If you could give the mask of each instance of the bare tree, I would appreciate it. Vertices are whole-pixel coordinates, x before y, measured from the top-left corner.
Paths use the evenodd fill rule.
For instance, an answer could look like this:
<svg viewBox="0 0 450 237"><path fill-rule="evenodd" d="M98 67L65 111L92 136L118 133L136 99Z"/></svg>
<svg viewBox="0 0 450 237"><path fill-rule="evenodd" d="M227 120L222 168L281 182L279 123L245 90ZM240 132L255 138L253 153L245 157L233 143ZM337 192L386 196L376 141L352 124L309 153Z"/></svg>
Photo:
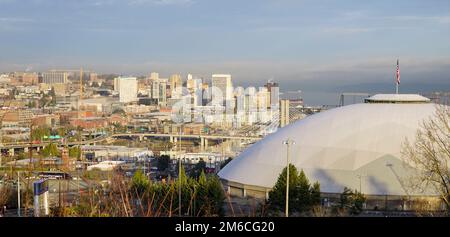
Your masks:
<svg viewBox="0 0 450 237"><path fill-rule="evenodd" d="M448 212L450 209L450 169L449 165L450 161L450 107L443 105L437 105L435 116L423 121L420 128L417 132L415 141L406 140L402 148L402 155L405 160L416 168L416 171L410 180L411 187L420 189L423 191L425 186L439 194L446 206Z"/></svg>
<svg viewBox="0 0 450 237"><path fill-rule="evenodd" d="M0 209L4 207L8 202L11 195L12 191L11 187L7 184L3 185L0 185Z"/></svg>

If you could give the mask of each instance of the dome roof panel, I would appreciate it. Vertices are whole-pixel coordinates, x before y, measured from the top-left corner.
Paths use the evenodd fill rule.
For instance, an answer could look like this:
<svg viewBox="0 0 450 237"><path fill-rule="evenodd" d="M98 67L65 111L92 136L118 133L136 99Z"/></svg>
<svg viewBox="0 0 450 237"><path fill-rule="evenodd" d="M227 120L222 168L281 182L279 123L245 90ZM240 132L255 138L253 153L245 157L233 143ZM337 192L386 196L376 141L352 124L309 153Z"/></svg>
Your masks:
<svg viewBox="0 0 450 237"><path fill-rule="evenodd" d="M286 146L282 144L288 137L297 143L291 147L291 161L298 169L313 170L317 173L333 173L335 181L342 180L335 175L345 173L345 176L356 176L359 169L368 165L383 156L391 156L399 160L401 145L406 139L413 140L421 121L432 116L436 108L435 104L429 103L366 103L346 106L333 109L310 116L282 128L253 145L244 151L219 172L219 176L223 179L250 185L272 188L282 170L286 165ZM385 171L371 174L373 180L384 180ZM325 182L329 177L313 175L312 181ZM332 191L331 186L321 185L324 192ZM347 184L352 188L358 188L359 185L354 187L353 181ZM342 178L347 181L350 178Z"/></svg>

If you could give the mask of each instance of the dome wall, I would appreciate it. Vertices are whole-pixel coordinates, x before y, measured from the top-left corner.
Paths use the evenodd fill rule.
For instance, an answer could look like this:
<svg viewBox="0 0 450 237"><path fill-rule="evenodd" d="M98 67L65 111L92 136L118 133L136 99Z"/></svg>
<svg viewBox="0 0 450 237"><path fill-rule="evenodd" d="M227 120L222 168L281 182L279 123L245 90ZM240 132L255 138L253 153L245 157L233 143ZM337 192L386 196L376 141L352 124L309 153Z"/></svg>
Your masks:
<svg viewBox="0 0 450 237"><path fill-rule="evenodd" d="M401 160L400 155L402 145L406 138L413 141L422 120L432 117L437 107L432 103L402 104L364 103L346 106L333 109L313 115L282 128L246 149L218 173L222 179L242 184L268 188L272 188L282 170L286 165L286 147L283 143L288 137L296 142L291 148L291 161L299 170L303 169L312 182L319 181L321 185L321 192L340 193L346 187L359 190L361 186L363 193L377 195L406 195L404 180L413 170Z"/></svg>

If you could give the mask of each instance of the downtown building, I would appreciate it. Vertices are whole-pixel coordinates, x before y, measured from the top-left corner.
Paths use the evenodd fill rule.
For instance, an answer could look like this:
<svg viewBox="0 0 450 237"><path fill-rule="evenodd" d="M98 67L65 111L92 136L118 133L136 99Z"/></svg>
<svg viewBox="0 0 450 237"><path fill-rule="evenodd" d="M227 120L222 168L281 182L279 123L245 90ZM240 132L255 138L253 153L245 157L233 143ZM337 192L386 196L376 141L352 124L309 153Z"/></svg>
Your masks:
<svg viewBox="0 0 450 237"><path fill-rule="evenodd" d="M60 72L53 71L49 72L46 72L42 73L42 83L49 84L64 84L68 83L68 73L66 72Z"/></svg>
<svg viewBox="0 0 450 237"><path fill-rule="evenodd" d="M115 79L115 84L117 83L118 90L119 94L119 102L122 103L129 103L138 101L137 95L138 87L137 78L135 77L120 77Z"/></svg>

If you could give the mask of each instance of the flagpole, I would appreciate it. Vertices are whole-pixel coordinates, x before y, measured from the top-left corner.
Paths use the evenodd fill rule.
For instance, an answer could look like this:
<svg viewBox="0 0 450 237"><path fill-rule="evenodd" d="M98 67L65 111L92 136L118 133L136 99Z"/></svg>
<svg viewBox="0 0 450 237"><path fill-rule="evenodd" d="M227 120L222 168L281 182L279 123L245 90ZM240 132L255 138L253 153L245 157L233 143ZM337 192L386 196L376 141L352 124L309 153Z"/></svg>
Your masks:
<svg viewBox="0 0 450 237"><path fill-rule="evenodd" d="M398 94L400 79L399 63L399 59L397 59L397 67L395 76L396 88L396 94Z"/></svg>
<svg viewBox="0 0 450 237"><path fill-rule="evenodd" d="M399 85L397 81L396 84L396 94L398 94Z"/></svg>

